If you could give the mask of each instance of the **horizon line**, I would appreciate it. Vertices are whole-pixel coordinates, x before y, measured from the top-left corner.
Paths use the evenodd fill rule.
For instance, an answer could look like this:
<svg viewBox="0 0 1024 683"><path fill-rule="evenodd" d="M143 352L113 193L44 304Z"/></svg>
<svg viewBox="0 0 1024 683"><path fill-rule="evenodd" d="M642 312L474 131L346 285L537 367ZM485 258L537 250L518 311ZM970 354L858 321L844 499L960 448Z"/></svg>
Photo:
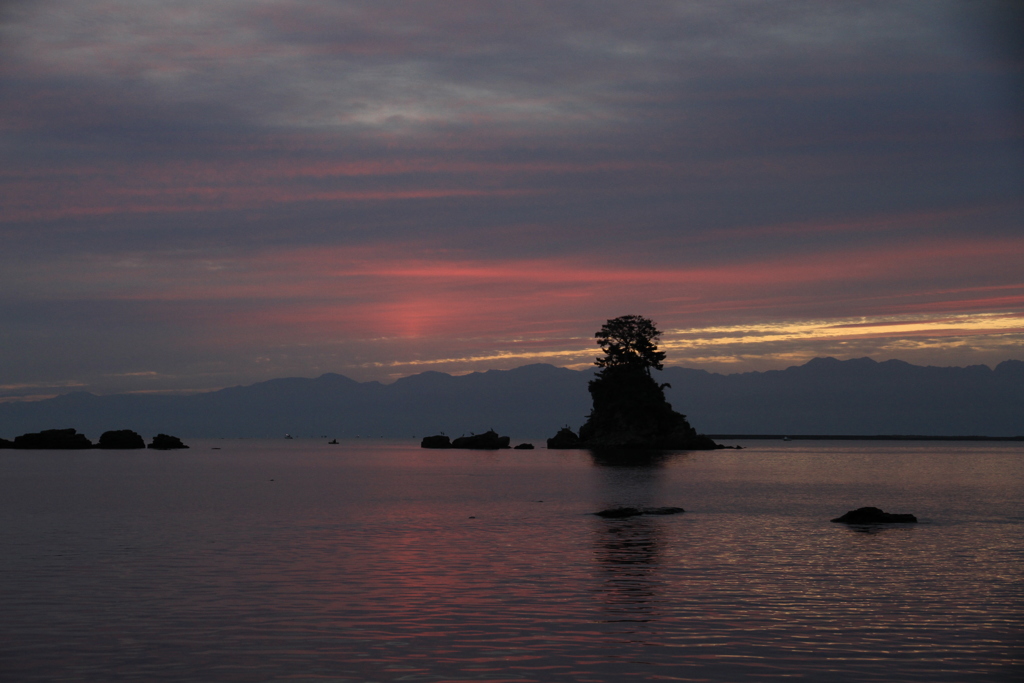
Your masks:
<svg viewBox="0 0 1024 683"><path fill-rule="evenodd" d="M57 398L82 394L97 397L152 395L157 396L191 396L215 393L229 389L245 388L279 380L305 380L312 381L331 375L339 376L361 385L374 384L389 386L407 378L428 374L446 375L453 378L492 372L510 372L533 366L544 366L581 373L596 367L591 365L580 369L541 362L536 362L509 368L493 368L454 373L435 370L426 370L396 378L388 383L377 380L359 381L339 372L328 371L313 377L295 375L269 378L246 384L235 384L203 389L147 389L109 393L96 393L86 390L71 391L63 393L0 397L0 405L23 403L36 403ZM784 372L789 369L803 367L819 360L831 360L841 363L846 363L866 360L878 365L894 362L921 368L959 368L984 367L991 371L1006 362L1024 362L1021 358L1006 358L993 366L985 363L940 366L932 365L919 365L896 358L878 361L869 356L841 359L831 356L817 356L799 364L790 365L783 369L753 370L731 373L716 372L697 367L666 364L660 372L672 368L705 372L709 374L727 376L776 372Z"/></svg>

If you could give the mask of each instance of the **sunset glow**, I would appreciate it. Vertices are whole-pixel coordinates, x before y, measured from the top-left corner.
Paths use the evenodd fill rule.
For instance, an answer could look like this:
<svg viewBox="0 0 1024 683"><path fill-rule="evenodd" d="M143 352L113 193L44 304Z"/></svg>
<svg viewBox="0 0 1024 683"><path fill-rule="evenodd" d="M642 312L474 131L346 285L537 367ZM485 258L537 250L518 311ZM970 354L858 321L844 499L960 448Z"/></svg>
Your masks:
<svg viewBox="0 0 1024 683"><path fill-rule="evenodd" d="M123 0L13 4L0 15L0 135L5 148L0 171L0 360L0 400L49 396L75 388L101 393L205 390L277 377L339 372L360 380L388 381L429 368L457 374L541 362L582 369L593 360L592 334L606 319L625 314L649 315L663 330L669 363L723 372L777 369L818 356L892 358L933 365L997 364L1024 349L1024 141L1019 94L1022 70L991 15L962 3L844 5L818 10L788 0L757 11L744 2L605 4L600 12L585 3L479 3L473 13L451 3L197 2L139 3Z"/></svg>

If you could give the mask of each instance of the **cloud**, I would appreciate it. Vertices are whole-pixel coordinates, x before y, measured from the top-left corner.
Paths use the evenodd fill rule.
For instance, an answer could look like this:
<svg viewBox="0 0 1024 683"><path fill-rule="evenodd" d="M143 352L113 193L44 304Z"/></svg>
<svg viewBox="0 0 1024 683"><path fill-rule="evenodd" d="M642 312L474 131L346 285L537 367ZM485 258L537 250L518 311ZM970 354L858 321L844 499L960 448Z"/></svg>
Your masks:
<svg viewBox="0 0 1024 683"><path fill-rule="evenodd" d="M51 0L9 4L0 19L0 231L6 248L0 253L0 350L18 385L84 381L88 386L183 390L288 373L343 370L383 377L426 365L454 371L545 357L569 365L588 362L589 334L603 320L629 311L650 315L673 329L816 327L820 321L897 320L900 336L821 332L676 349L712 366L733 352L740 366L779 363L811 353L901 349L935 358L990 358L1020 331L991 328L952 336L904 327L924 316L1018 313L1022 308L1019 270L1024 147L1010 85L1020 80L1021 66L977 39L988 14L956 2L643 2L394 2L306 0Z"/></svg>

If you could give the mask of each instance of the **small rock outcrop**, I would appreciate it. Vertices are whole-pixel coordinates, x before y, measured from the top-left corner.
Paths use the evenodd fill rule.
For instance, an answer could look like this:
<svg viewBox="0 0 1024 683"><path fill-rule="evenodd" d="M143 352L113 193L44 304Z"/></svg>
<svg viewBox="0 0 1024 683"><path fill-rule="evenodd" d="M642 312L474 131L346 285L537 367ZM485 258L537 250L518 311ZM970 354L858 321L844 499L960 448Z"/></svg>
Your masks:
<svg viewBox="0 0 1024 683"><path fill-rule="evenodd" d="M153 442L148 445L148 448L158 450L164 450L185 449L189 448L187 445L183 444L181 440L177 437L160 433L153 438Z"/></svg>
<svg viewBox="0 0 1024 683"><path fill-rule="evenodd" d="M619 507L602 510L593 514L604 518L617 519L646 515L668 515L679 514L685 512L684 508L674 507L646 507L642 508L628 507Z"/></svg>
<svg viewBox="0 0 1024 683"><path fill-rule="evenodd" d="M425 436L421 441L421 448L442 449L447 449L452 447L449 437L444 435Z"/></svg>
<svg viewBox="0 0 1024 683"><path fill-rule="evenodd" d="M510 442L510 437L504 436L499 436L494 430L488 430L486 433L460 437L452 441L451 447L458 449L495 450L509 448Z"/></svg>
<svg viewBox="0 0 1024 683"><path fill-rule="evenodd" d="M520 443L513 448L519 450L530 450L534 449L534 445L530 443Z"/></svg>
<svg viewBox="0 0 1024 683"><path fill-rule="evenodd" d="M67 429L56 429L46 430L36 433L28 433L14 438L13 447L17 449L86 449L93 448L92 442L82 434L77 433L74 428Z"/></svg>
<svg viewBox="0 0 1024 683"><path fill-rule="evenodd" d="M124 430L113 430L104 432L101 436L97 447L101 449L143 449L147 447L142 436L131 430L126 429Z"/></svg>
<svg viewBox="0 0 1024 683"><path fill-rule="evenodd" d="M0 449L10 449L14 448L14 442L6 439L0 438Z"/></svg>
<svg viewBox="0 0 1024 683"><path fill-rule="evenodd" d="M857 525L878 524L903 523L917 523L916 517L912 514L901 514L887 513L876 507L863 507L846 513L840 517L832 519L831 522Z"/></svg>
<svg viewBox="0 0 1024 683"><path fill-rule="evenodd" d="M582 447L579 436L570 428L567 426L560 429L555 436L547 439L547 449L577 449Z"/></svg>

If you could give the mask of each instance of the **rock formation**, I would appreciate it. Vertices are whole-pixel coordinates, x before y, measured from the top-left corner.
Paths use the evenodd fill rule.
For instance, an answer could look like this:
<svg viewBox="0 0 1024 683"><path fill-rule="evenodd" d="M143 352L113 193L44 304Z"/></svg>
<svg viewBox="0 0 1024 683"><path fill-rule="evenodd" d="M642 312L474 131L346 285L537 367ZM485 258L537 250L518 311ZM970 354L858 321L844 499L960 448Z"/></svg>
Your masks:
<svg viewBox="0 0 1024 683"><path fill-rule="evenodd" d="M179 438L161 433L153 437L153 441L148 446L149 449L162 450L185 449L189 448L187 445L183 444Z"/></svg>
<svg viewBox="0 0 1024 683"><path fill-rule="evenodd" d="M912 514L901 514L887 513L876 507L863 507L846 513L840 517L831 520L831 522L857 525L876 524L903 523L917 523L916 517Z"/></svg>
<svg viewBox="0 0 1024 683"><path fill-rule="evenodd" d="M13 447L17 449L88 449L93 447L92 442L82 434L77 433L74 428L67 429L56 429L46 430L36 433L28 433L14 438Z"/></svg>
<svg viewBox="0 0 1024 683"><path fill-rule="evenodd" d="M697 434L683 415L674 411L663 395L667 385L658 384L651 375L652 369L660 370L666 354L658 350L656 343L661 334L652 321L641 316L629 315L609 320L595 335L604 355L596 359L595 364L601 369L589 384L593 407L587 421L580 429L577 443L573 445L574 432L566 428L549 441L549 448L585 448L595 450L707 450L722 448L708 437Z"/></svg>
<svg viewBox="0 0 1024 683"><path fill-rule="evenodd" d="M574 449L581 448L580 437L567 426L561 429L555 436L547 439L547 449Z"/></svg>
<svg viewBox="0 0 1024 683"><path fill-rule="evenodd" d="M144 449L146 446L144 439L137 433L131 430L126 429L124 430L117 430L107 431L102 434L99 440L97 447L101 449Z"/></svg>
<svg viewBox="0 0 1024 683"><path fill-rule="evenodd" d="M452 447L449 437L444 435L425 436L421 441L421 448L442 449L447 449Z"/></svg>
<svg viewBox="0 0 1024 683"><path fill-rule="evenodd" d="M709 450L720 447L713 440L697 433L682 414L675 412L664 396L664 388L645 372L631 367L607 367L589 385L594 408L579 433L581 446L586 448L641 449L663 449Z"/></svg>
<svg viewBox="0 0 1024 683"><path fill-rule="evenodd" d="M504 436L499 436L494 430L488 430L486 433L460 437L452 441L451 448L460 449L495 450L509 448L510 442L510 437Z"/></svg>

